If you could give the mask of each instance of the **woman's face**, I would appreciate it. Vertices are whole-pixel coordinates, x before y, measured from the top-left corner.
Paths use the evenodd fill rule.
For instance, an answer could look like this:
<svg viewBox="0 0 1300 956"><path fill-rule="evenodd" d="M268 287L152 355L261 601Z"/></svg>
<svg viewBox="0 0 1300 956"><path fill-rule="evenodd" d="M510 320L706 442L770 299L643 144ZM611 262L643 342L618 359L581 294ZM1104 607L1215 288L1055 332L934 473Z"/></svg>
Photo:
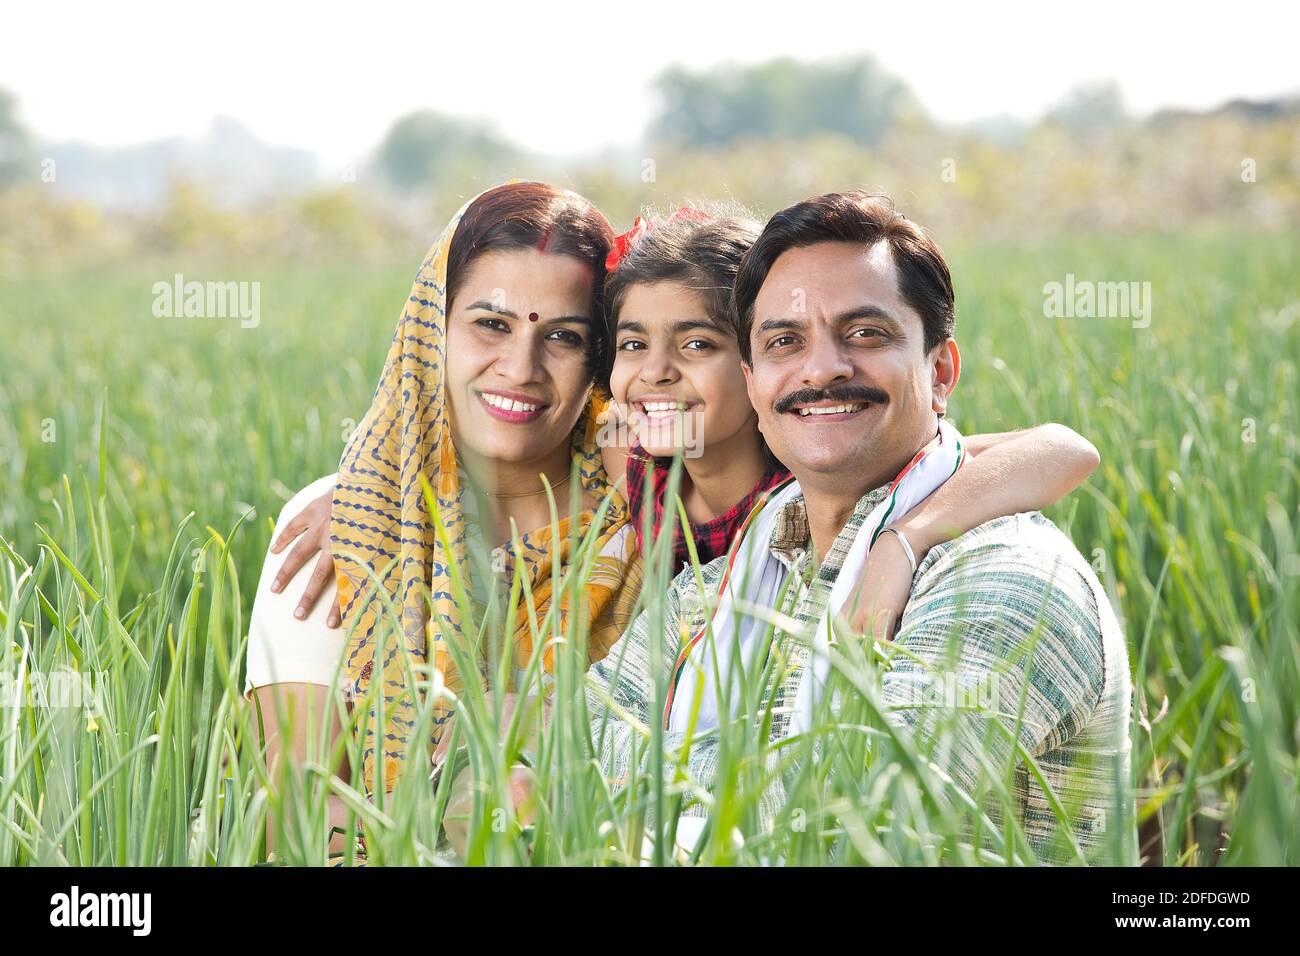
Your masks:
<svg viewBox="0 0 1300 956"><path fill-rule="evenodd" d="M757 429L757 417L748 400L735 337L710 321L702 298L686 285L671 281L633 285L624 297L615 334L615 359L611 374L611 393L627 415L630 431L651 455L671 456L680 448L688 459L706 454L710 445L719 446L744 429Z"/></svg>
<svg viewBox="0 0 1300 956"><path fill-rule="evenodd" d="M588 399L592 379L588 357L596 322L592 307L593 274L590 267L576 258L523 249L486 252L472 261L448 310L446 388L455 447L493 461L517 463L542 462L570 443L572 431Z"/></svg>

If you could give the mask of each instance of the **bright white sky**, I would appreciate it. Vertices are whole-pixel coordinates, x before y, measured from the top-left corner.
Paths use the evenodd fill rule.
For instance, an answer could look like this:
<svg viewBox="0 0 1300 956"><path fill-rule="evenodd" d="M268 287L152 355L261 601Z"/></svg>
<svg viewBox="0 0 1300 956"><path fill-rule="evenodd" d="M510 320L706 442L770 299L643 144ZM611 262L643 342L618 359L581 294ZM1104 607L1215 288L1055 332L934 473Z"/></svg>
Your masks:
<svg viewBox="0 0 1300 956"><path fill-rule="evenodd" d="M18 95L23 120L42 137L115 145L204 132L215 113L233 116L268 142L309 148L334 167L362 158L401 114L423 107L491 119L506 136L533 150L560 154L636 144L655 106L648 80L672 61L698 68L724 61L753 62L784 54L807 59L868 51L910 84L928 110L941 120L962 121L1004 112L1033 120L1080 80L1117 77L1131 109L1141 114L1164 105L1208 107L1235 96L1262 97L1300 90L1294 40L1300 33L1300 3L1151 3L1092 0L1069 11L1057 3L938 2L881 4L858 0L709 3L705 0L532 0L306 2L65 2L11 4L0 19L0 85Z"/></svg>

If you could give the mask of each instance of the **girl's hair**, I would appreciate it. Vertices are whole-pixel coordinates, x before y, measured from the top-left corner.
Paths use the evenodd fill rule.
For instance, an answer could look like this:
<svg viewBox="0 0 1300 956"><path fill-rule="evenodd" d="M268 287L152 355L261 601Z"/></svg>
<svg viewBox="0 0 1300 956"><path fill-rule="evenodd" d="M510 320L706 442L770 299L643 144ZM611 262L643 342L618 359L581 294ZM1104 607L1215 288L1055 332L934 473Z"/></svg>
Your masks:
<svg viewBox="0 0 1300 956"><path fill-rule="evenodd" d="M611 339L616 331L619 313L631 288L636 285L667 281L679 282L697 292L703 301L708 319L733 336L738 336L738 320L731 307L732 290L741 260L761 233L761 224L739 207L728 205L699 209L690 209L671 218L653 217L645 233L631 248L605 282L605 303Z"/></svg>
<svg viewBox="0 0 1300 956"><path fill-rule="evenodd" d="M587 264L593 272L591 344L588 357L593 379L603 384L608 372L610 348L608 325L602 321L606 260L615 235L607 219L591 202L573 192L549 184L534 182L505 184L486 191L467 208L453 236L448 254L446 299L449 308L471 264L484 253L500 250L533 248L544 253L572 256Z"/></svg>

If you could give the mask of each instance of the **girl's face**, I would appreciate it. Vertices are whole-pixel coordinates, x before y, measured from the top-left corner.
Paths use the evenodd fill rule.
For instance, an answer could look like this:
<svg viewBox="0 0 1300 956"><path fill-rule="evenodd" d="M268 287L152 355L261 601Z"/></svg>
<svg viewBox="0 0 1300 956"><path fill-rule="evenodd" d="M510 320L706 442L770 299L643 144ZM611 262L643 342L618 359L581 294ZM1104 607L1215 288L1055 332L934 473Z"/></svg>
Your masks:
<svg viewBox="0 0 1300 956"><path fill-rule="evenodd" d="M593 273L590 267L576 258L524 249L485 252L471 263L449 307L447 324L446 391L455 446L493 461L517 463L541 462L569 445L574 427L587 402L592 381L588 357L596 324L592 306Z"/></svg>
<svg viewBox="0 0 1300 956"><path fill-rule="evenodd" d="M624 299L615 333L615 358L611 375L611 393L626 415L630 430L646 451L655 456L671 456L680 449L687 458L699 457L746 429L757 429L757 417L747 397L738 348L734 336L709 320L702 298L687 286L672 280L631 286Z"/></svg>

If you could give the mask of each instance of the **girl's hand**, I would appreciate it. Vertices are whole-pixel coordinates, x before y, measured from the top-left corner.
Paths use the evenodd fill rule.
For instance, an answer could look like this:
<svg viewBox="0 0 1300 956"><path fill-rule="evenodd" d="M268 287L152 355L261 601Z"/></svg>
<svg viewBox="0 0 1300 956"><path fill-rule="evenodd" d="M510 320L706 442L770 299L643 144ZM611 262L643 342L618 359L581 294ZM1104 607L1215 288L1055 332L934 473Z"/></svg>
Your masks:
<svg viewBox="0 0 1300 956"><path fill-rule="evenodd" d="M332 578L334 565L329 535L334 491L331 489L307 505L301 512L288 522L271 547L271 552L278 555L295 537L299 539L285 559L271 586L272 592L279 593L304 565L314 553L319 552L319 556L295 613L296 619L305 619L317 603L322 592ZM337 628L341 621L338 603L332 601L333 605L327 618L327 627Z"/></svg>
<svg viewBox="0 0 1300 956"><path fill-rule="evenodd" d="M855 633L860 633L878 640L891 640L897 631L899 622L910 596L913 576L911 565L902 545L894 534L881 534L869 553L857 589L849 600L847 618Z"/></svg>
<svg viewBox="0 0 1300 956"><path fill-rule="evenodd" d="M1067 426L1048 423L1022 432L969 436L964 440L971 457L943 486L890 526L907 538L918 565L934 547L998 517L1039 509L1052 504L1079 486L1097 466L1100 458L1092 444ZM881 639L892 639L910 595L913 573L903 545L894 534L881 534L870 552L858 587L849 602L845 616L857 631Z"/></svg>
<svg viewBox="0 0 1300 956"><path fill-rule="evenodd" d="M455 852L463 859L466 854L468 839L468 824L473 810L474 794L473 768L467 766L460 771L450 785L450 791L442 822L444 831ZM535 770L517 763L511 768L508 789L512 809L520 826L525 827L533 824L536 809L534 794ZM504 742L516 709L521 705L521 698L511 692L501 696L500 736ZM441 738L432 755L433 767L438 768L446 761L450 748L452 723L444 724ZM536 752L538 745L538 728L530 720L526 726L524 748ZM495 693L487 692L485 706L489 712L496 713ZM549 697L542 700L542 721L549 721L551 702ZM522 704L530 710L536 705L532 697L522 699Z"/></svg>
<svg viewBox="0 0 1300 956"><path fill-rule="evenodd" d="M467 767L452 783L451 791L442 820L443 831L456 855L463 860L466 856L468 847L468 827L473 814L474 796L471 771ZM521 828L530 826L534 823L536 812L536 803L534 791L534 771L521 765L511 767L508 792L515 818Z"/></svg>

